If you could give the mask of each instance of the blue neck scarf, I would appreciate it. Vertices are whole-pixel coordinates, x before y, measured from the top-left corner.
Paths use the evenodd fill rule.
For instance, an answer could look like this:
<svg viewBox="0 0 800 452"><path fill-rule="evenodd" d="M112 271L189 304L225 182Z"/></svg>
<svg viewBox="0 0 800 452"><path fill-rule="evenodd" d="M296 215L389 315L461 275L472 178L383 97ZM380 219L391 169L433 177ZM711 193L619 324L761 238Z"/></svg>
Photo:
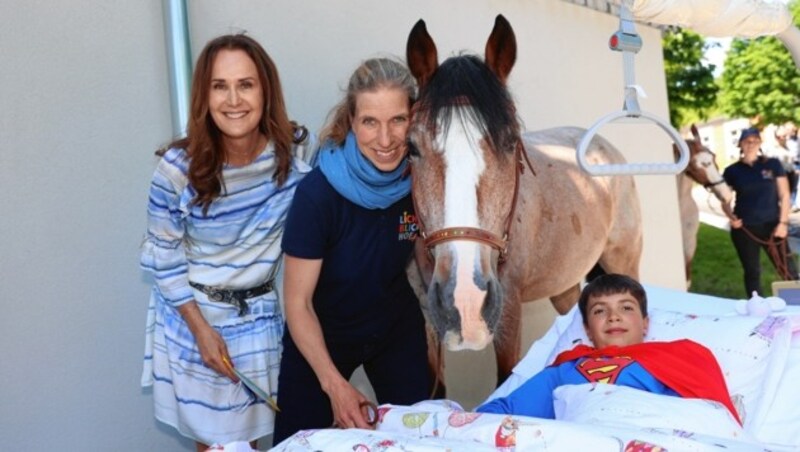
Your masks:
<svg viewBox="0 0 800 452"><path fill-rule="evenodd" d="M406 172L408 162L405 158L396 169L390 172L384 172L379 170L362 154L357 145L353 131L347 134L344 146L340 148L332 144L326 145L319 153L319 166L328 181L336 191L350 201L367 209L385 209L401 199L411 192L411 178Z"/></svg>

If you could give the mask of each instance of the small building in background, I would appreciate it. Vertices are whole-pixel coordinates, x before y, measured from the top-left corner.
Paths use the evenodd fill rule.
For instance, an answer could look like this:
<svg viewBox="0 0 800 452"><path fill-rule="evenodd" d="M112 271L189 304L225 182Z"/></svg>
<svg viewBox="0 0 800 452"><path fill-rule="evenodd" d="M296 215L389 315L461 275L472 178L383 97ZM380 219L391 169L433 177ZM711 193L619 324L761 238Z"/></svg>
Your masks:
<svg viewBox="0 0 800 452"><path fill-rule="evenodd" d="M749 128L751 124L749 118L736 118L732 119L728 118L719 117L710 120L704 124L696 124L704 146L705 146L717 155L717 162L721 170L739 158L738 139L742 129Z"/></svg>
<svg viewBox="0 0 800 452"><path fill-rule="evenodd" d="M730 164L739 159L739 153L738 140L742 130L751 126L751 121L747 118L730 118L718 117L701 124L696 124L704 146L705 146L717 155L717 163L722 170ZM762 148L766 155L772 156L771 151L778 145L775 137L776 125L770 124L763 128L761 133L762 141ZM691 136L686 126L682 131L685 137Z"/></svg>

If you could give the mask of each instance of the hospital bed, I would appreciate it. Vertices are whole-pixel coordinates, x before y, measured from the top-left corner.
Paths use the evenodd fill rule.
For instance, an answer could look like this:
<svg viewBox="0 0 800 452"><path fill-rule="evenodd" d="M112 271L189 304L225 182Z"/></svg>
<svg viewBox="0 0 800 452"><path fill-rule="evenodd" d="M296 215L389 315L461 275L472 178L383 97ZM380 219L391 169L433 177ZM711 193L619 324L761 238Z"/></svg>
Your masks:
<svg viewBox="0 0 800 452"><path fill-rule="evenodd" d="M711 349L719 363L744 426L739 425L725 408L712 402L659 395L612 385L582 385L564 386L554 391L557 420L465 412L457 403L445 400L427 401L411 406L384 405L378 408L380 421L375 431L330 429L301 431L276 446L275 451L459 451L556 451L565 450L620 451L759 451L800 450L800 306L789 306L766 317L738 314L735 309L738 301L647 286L650 323L647 340L693 339ZM559 316L545 335L535 342L509 378L488 399L506 395L544 367L560 352L587 341L580 317L575 308L564 316Z"/></svg>

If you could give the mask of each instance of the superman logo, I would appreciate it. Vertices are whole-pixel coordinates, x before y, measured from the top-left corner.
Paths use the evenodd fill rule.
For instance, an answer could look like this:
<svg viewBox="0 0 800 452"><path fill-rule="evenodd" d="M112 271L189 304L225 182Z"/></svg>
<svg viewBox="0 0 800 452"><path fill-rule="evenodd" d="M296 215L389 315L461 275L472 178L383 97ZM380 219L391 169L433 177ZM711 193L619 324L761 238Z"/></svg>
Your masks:
<svg viewBox="0 0 800 452"><path fill-rule="evenodd" d="M630 357L613 357L611 358L601 357L599 358L588 358L579 363L577 367L578 371L591 383L598 383L615 384L621 371L626 367L634 362Z"/></svg>

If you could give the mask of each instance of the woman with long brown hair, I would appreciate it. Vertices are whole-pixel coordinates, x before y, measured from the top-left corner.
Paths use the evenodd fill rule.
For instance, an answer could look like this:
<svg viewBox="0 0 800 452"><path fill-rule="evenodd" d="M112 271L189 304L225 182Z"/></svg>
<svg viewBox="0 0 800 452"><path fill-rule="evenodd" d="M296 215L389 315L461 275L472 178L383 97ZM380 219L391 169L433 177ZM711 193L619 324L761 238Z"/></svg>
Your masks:
<svg viewBox="0 0 800 452"><path fill-rule="evenodd" d="M244 376L275 398L284 322L273 285L281 255L280 243L286 216L297 184L311 168L295 156L312 147L304 128L295 126L288 119L276 66L258 42L245 35L224 35L209 42L198 57L192 83L191 106L186 138L174 141L163 155L152 179L148 209L148 228L141 256L141 267L152 272L155 280L148 313L146 350L142 385L153 386L156 418L178 429L180 433L197 441L197 450L205 450L208 444L255 440L272 432L275 414L269 404L242 385L236 373Z"/></svg>

